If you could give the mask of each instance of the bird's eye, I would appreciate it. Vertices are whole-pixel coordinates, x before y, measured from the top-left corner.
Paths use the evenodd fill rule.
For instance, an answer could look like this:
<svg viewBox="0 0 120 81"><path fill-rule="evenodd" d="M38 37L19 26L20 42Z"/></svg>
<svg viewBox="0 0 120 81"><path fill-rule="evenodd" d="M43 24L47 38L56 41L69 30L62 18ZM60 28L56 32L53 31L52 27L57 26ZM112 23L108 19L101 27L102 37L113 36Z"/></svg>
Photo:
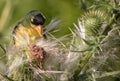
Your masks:
<svg viewBox="0 0 120 81"><path fill-rule="evenodd" d="M34 17L31 17L31 21L33 24L34 20Z"/></svg>

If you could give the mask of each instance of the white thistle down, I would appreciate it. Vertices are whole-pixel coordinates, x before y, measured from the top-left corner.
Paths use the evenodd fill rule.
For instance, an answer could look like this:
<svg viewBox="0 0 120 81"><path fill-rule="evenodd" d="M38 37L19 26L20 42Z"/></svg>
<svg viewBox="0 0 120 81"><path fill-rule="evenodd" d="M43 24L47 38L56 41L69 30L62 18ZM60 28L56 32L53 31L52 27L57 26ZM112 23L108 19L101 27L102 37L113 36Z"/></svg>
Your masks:
<svg viewBox="0 0 120 81"><path fill-rule="evenodd" d="M77 30L78 35L83 39L85 39L85 31L84 22L81 22L79 19L78 21L78 25L74 24L74 26Z"/></svg>

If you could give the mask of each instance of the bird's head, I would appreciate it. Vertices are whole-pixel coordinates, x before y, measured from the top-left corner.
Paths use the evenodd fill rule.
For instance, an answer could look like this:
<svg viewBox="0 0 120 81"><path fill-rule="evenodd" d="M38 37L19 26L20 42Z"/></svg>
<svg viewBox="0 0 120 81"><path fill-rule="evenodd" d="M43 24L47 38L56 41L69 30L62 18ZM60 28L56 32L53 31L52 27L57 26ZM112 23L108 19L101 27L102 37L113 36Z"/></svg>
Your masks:
<svg viewBox="0 0 120 81"><path fill-rule="evenodd" d="M30 11L27 15L28 19L29 19L31 24L36 25L34 26L43 25L45 22L45 18L40 12L36 10L34 10Z"/></svg>
<svg viewBox="0 0 120 81"><path fill-rule="evenodd" d="M37 33L41 34L43 30L43 25L45 22L45 18L40 12L36 10L33 10L31 11L27 14L23 20L23 24L25 27L29 27L29 26L34 28L39 32Z"/></svg>

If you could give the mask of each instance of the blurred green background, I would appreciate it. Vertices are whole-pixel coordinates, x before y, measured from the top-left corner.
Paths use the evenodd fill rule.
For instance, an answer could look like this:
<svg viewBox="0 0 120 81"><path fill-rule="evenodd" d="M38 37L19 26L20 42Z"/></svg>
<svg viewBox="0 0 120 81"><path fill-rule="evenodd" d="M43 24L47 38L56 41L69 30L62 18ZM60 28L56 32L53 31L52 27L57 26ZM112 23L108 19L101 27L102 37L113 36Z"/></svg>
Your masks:
<svg viewBox="0 0 120 81"><path fill-rule="evenodd" d="M46 25L54 18L56 18L62 21L61 25L60 26L60 31L56 33L55 32L55 36L62 36L66 34L66 33L70 33L69 27L73 27L73 23L76 23L78 19L78 18L80 15L81 11L79 7L79 0L0 0L0 44L3 46L9 44L11 41L11 33L14 27L19 20L24 17L25 14L32 10L38 10L43 13L46 18L46 22L45 25ZM0 54L2 51L0 47L0 49Z"/></svg>

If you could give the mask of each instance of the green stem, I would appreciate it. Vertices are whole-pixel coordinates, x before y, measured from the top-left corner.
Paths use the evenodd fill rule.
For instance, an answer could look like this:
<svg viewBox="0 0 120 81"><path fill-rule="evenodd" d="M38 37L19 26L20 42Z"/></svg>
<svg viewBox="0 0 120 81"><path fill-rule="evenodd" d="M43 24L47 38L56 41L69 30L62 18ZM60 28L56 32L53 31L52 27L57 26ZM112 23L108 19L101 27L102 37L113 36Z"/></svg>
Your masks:
<svg viewBox="0 0 120 81"><path fill-rule="evenodd" d="M15 81L7 76L8 75L3 74L0 72L0 75L6 79L10 81Z"/></svg>
<svg viewBox="0 0 120 81"><path fill-rule="evenodd" d="M114 0L115 4L115 8L118 8L119 6L119 2L116 0Z"/></svg>
<svg viewBox="0 0 120 81"><path fill-rule="evenodd" d="M4 47L0 44L0 48L4 51L5 54L6 52L6 51Z"/></svg>

